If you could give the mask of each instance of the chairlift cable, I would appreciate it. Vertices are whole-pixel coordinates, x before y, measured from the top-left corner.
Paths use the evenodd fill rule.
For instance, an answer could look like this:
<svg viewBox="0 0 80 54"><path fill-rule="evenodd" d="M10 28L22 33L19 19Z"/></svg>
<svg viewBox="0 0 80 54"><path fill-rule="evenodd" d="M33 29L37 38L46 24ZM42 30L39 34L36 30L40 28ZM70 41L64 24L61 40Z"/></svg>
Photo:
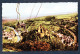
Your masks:
<svg viewBox="0 0 80 54"><path fill-rule="evenodd" d="M42 6L42 2L40 6L40 7L35 18L37 17L40 10Z"/></svg>
<svg viewBox="0 0 80 54"><path fill-rule="evenodd" d="M41 3L40 7L35 18L36 18L39 12L42 5L42 3ZM29 25L28 29L30 27Z"/></svg>
<svg viewBox="0 0 80 54"><path fill-rule="evenodd" d="M31 18L33 10L34 10L35 5L34 3L32 10L31 11L30 18Z"/></svg>

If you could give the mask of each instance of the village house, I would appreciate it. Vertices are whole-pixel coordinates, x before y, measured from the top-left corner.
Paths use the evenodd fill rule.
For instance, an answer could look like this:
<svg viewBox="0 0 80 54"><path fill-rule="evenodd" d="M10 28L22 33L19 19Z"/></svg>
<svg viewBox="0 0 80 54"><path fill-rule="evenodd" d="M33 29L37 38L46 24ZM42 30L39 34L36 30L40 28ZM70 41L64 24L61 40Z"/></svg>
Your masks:
<svg viewBox="0 0 80 54"><path fill-rule="evenodd" d="M62 43L67 45L70 46L72 45L74 41L73 40L70 36L66 36L62 34L58 33L57 35L58 35L60 39L61 37L61 41Z"/></svg>
<svg viewBox="0 0 80 54"><path fill-rule="evenodd" d="M14 37L15 36L14 31L8 32L7 33L4 29L3 33L3 37L2 35L3 39L5 39L12 40Z"/></svg>

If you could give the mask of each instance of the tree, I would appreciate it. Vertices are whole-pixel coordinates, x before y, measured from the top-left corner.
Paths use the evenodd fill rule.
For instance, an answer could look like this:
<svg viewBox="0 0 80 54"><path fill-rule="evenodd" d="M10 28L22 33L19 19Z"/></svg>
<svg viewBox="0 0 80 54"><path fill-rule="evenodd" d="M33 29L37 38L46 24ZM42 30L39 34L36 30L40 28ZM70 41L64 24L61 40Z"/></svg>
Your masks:
<svg viewBox="0 0 80 54"><path fill-rule="evenodd" d="M52 16L48 16L44 19L46 19L46 21L51 21L51 19L55 19L55 16L51 17Z"/></svg>

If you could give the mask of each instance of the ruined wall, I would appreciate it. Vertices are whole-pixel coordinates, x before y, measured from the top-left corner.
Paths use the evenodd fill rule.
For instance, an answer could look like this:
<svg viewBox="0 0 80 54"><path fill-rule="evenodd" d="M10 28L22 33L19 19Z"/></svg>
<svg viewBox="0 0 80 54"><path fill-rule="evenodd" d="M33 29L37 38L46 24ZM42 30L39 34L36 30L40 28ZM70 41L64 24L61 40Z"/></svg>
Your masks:
<svg viewBox="0 0 80 54"><path fill-rule="evenodd" d="M38 27L38 32L40 35L40 37L44 37L44 35L50 36L50 32L41 25Z"/></svg>

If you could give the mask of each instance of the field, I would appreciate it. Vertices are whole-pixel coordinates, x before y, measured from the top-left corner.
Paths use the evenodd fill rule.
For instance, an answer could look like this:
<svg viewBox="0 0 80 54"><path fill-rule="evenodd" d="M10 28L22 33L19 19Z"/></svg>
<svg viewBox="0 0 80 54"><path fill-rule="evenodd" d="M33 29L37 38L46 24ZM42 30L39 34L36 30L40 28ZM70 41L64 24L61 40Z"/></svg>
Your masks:
<svg viewBox="0 0 80 54"><path fill-rule="evenodd" d="M19 21L13 20L13 23L11 19L11 21L8 21L6 20L2 22L3 32L3 33L7 33L6 32L11 34L10 38L8 37L9 35L7 37L7 39L5 35L1 36L3 37L3 51L8 51L12 52L16 51L14 52L23 51L59 51L74 50L78 50L78 13L73 13L69 14L59 15L46 16L34 18L23 20ZM15 34L12 33L14 32Z"/></svg>

